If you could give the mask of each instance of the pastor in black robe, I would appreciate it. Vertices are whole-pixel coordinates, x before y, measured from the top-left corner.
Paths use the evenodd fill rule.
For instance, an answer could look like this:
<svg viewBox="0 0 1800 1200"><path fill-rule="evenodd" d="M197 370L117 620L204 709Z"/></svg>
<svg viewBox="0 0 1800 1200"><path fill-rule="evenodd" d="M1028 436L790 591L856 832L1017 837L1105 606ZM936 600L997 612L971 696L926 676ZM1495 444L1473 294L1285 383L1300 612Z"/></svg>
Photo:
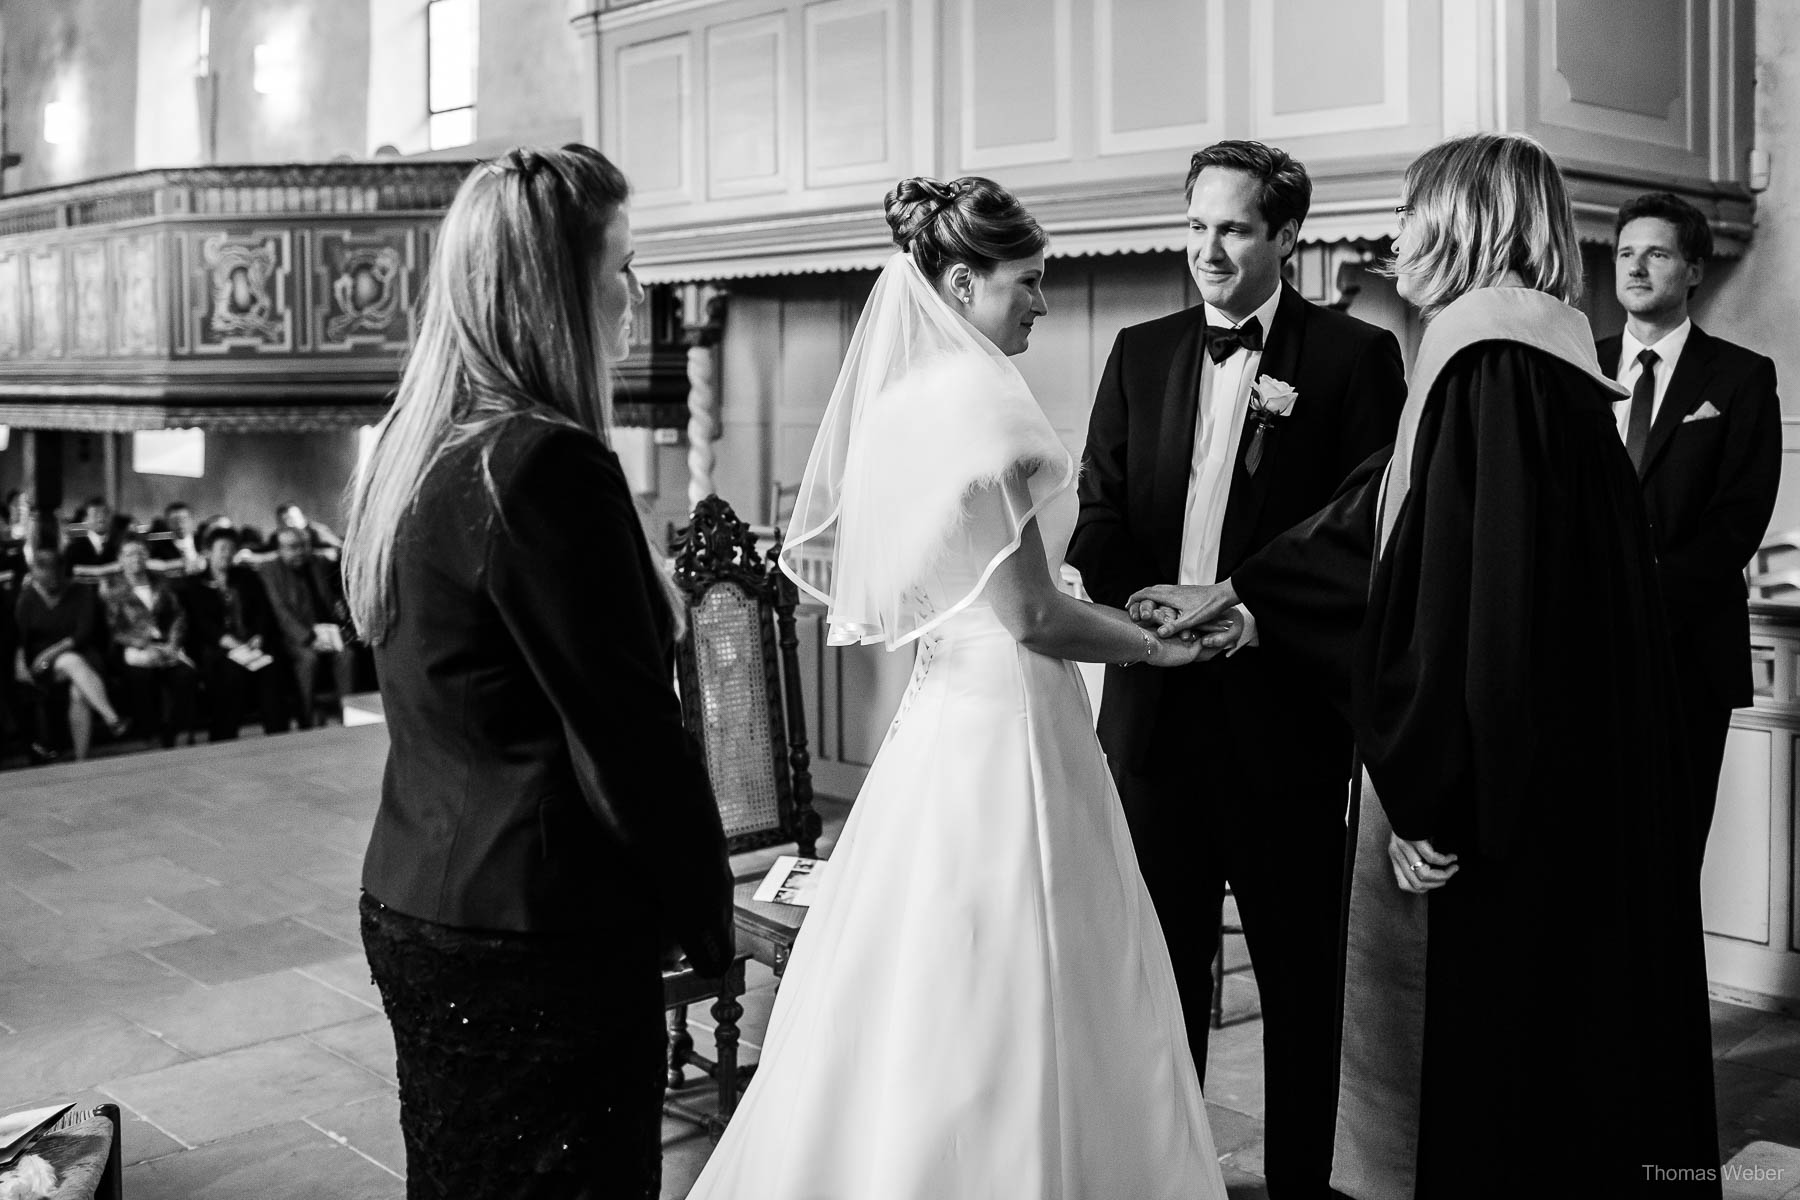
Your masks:
<svg viewBox="0 0 1800 1200"><path fill-rule="evenodd" d="M1445 310L1427 333L1391 470L1376 455L1326 509L1238 567L1231 579L1268 643L1299 659L1349 714L1366 774L1351 816L1357 847L1349 874L1335 1186L1353 1197L1509 1197L1544 1194L1720 1195L1700 906L1669 644L1637 481L1615 431L1611 389L1579 342L1588 325L1578 312L1538 292L1503 287L1472 293ZM1390 829L1459 856L1461 871L1429 896L1398 888L1385 852Z"/></svg>

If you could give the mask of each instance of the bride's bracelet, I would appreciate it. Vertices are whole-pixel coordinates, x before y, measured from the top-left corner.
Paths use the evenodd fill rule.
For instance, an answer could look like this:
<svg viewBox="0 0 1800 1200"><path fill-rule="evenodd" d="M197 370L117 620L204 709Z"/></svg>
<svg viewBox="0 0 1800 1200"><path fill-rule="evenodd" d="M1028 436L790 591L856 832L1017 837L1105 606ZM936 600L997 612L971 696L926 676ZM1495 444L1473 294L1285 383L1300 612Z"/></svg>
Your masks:
<svg viewBox="0 0 1800 1200"><path fill-rule="evenodd" d="M1153 662L1156 644L1156 638L1148 631L1140 627L1137 631L1141 635L1143 642L1143 657L1136 659L1128 659L1116 664L1121 667L1127 667L1141 663L1147 664Z"/></svg>

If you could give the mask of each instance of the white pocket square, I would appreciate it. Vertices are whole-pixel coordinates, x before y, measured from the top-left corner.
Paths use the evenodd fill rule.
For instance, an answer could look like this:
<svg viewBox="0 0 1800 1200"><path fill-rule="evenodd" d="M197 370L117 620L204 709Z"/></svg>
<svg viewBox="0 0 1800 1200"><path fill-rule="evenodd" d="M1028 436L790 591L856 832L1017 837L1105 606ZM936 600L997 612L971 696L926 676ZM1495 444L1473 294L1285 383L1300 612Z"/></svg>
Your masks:
<svg viewBox="0 0 1800 1200"><path fill-rule="evenodd" d="M1709 401L1683 418L1682 424L1720 417L1722 413Z"/></svg>

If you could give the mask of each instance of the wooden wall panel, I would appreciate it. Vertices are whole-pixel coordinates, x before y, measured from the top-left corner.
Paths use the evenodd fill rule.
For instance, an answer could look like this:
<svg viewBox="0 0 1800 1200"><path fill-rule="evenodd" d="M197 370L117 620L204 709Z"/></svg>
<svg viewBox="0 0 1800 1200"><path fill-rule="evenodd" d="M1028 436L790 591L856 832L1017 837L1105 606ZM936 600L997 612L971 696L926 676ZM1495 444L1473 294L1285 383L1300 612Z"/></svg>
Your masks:
<svg viewBox="0 0 1800 1200"><path fill-rule="evenodd" d="M786 139L785 92L787 75L786 22L781 13L714 26L708 30L705 87L707 110L707 193L714 198L764 194L787 189L784 156Z"/></svg>
<svg viewBox="0 0 1800 1200"><path fill-rule="evenodd" d="M1516 75L1510 80L1514 120L1568 162L1611 165L1634 172L1665 172L1678 176L1706 175L1718 170L1724 178L1742 178L1743 164L1718 157L1715 145L1729 129L1717 121L1713 108L1731 106L1738 68L1732 58L1732 27L1738 0L1539 0L1509 8L1509 34Z"/></svg>
<svg viewBox="0 0 1800 1200"><path fill-rule="evenodd" d="M106 248L104 243L92 242L71 247L69 256L71 295L73 312L71 350L77 356L102 357L108 352L108 289Z"/></svg>
<svg viewBox="0 0 1800 1200"><path fill-rule="evenodd" d="M810 188L860 182L888 182L901 174L904 101L895 6L892 0L827 0L804 9L805 66L805 181Z"/></svg>
<svg viewBox="0 0 1800 1200"><path fill-rule="evenodd" d="M1223 0L1094 0L1094 42L1099 153L1105 154L1190 149L1224 137L1226 104L1226 41Z"/></svg>
<svg viewBox="0 0 1800 1200"><path fill-rule="evenodd" d="M633 207L644 208L686 203L695 199L692 171L694 136L691 39L685 35L622 47L615 56L614 110L618 113L618 155L634 183Z"/></svg>
<svg viewBox="0 0 1800 1200"><path fill-rule="evenodd" d="M1062 161L1072 156L1072 0L958 0L960 23L960 163L964 169L976 171L1020 164Z"/></svg>
<svg viewBox="0 0 1800 1200"><path fill-rule="evenodd" d="M16 359L24 352L24 261L21 251L9 250L0 251L0 359Z"/></svg>
<svg viewBox="0 0 1800 1200"><path fill-rule="evenodd" d="M1778 800L1785 804L1789 798L1773 796L1770 767L1773 732L1734 727L1729 733L1720 784L1721 802L1714 818L1702 873L1703 927L1709 933L1765 945L1770 939L1770 842L1772 805Z"/></svg>
<svg viewBox="0 0 1800 1200"><path fill-rule="evenodd" d="M26 337L27 354L40 358L62 358L65 353L64 255L61 248L28 251L25 256L27 308Z"/></svg>
<svg viewBox="0 0 1800 1200"><path fill-rule="evenodd" d="M1252 6L1250 47L1253 103L1252 125L1259 137L1276 142L1295 137L1360 131L1406 125L1411 118L1412 74L1410 0L1275 0Z"/></svg>

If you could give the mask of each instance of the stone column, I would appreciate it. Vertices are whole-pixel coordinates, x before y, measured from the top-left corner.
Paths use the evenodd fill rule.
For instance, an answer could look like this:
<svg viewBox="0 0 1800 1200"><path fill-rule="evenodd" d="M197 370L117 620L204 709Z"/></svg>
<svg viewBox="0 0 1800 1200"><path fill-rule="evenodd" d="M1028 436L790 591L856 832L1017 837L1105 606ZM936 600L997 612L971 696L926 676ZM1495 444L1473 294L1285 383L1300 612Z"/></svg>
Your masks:
<svg viewBox="0 0 1800 1200"><path fill-rule="evenodd" d="M102 461L103 469L102 492L109 507L116 513L121 508L121 495L120 444L123 435L109 430L98 433L102 446Z"/></svg>
<svg viewBox="0 0 1800 1200"><path fill-rule="evenodd" d="M582 121L582 139L585 144L604 151L601 141L602 91L604 76L601 59L600 18L604 0L567 0L568 18L578 40L577 58L580 66L579 93L578 100Z"/></svg>
<svg viewBox="0 0 1800 1200"><path fill-rule="evenodd" d="M714 492L715 445L721 435L719 379L719 345L725 326L726 292L712 284L694 283L681 285L680 302L684 340L687 346L689 474L688 495L690 507Z"/></svg>
<svg viewBox="0 0 1800 1200"><path fill-rule="evenodd" d="M38 438L36 429L27 429L19 430L21 438L21 488L30 499L34 508L41 508L42 504L38 492Z"/></svg>

